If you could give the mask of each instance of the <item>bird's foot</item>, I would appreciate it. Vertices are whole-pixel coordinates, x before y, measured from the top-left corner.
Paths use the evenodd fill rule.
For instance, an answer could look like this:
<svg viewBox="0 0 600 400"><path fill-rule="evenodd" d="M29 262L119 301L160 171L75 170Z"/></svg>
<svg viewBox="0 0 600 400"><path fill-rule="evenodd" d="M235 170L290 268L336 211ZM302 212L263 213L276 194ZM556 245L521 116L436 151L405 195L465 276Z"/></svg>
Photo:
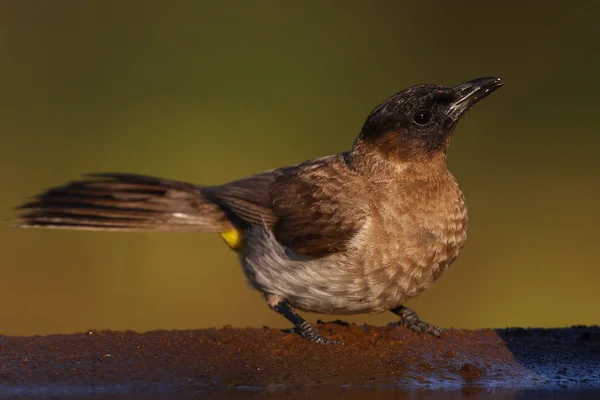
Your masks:
<svg viewBox="0 0 600 400"><path fill-rule="evenodd" d="M341 342L336 340L329 339L321 335L315 327L308 322L304 321L298 328L299 334L304 338L313 343L324 344L341 344Z"/></svg>
<svg viewBox="0 0 600 400"><path fill-rule="evenodd" d="M294 331L307 340L313 343L324 344L341 344L339 341L326 338L320 334L316 328L305 320L285 301L277 297L274 296L268 300L269 306L275 311L282 315L294 324Z"/></svg>
<svg viewBox="0 0 600 400"><path fill-rule="evenodd" d="M416 312L409 308L404 306L401 306L391 310L395 314L400 317L400 320L396 322L390 323L390 325L395 326L401 326L406 328L416 333L427 333L439 338L443 330L436 326L428 323L420 319Z"/></svg>

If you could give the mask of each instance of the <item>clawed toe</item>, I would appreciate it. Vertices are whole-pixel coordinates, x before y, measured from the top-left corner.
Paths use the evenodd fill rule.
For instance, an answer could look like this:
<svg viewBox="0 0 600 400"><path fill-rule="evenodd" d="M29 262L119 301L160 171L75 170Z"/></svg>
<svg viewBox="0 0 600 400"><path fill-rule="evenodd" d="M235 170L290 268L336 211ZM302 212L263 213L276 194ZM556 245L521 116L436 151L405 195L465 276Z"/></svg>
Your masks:
<svg viewBox="0 0 600 400"><path fill-rule="evenodd" d="M390 323L391 326L402 326L416 333L427 333L438 338L440 338L443 331L442 329L434 325L428 323L420 319L416 313L409 308L404 306L400 306L395 309L390 310L401 318L400 321Z"/></svg>
<svg viewBox="0 0 600 400"><path fill-rule="evenodd" d="M273 301L269 301L269 304L272 309L285 317L295 325L294 331L307 340L313 343L324 344L341 344L341 342L336 340L325 338L327 337L322 336L314 326L307 322L291 308L287 302L274 297Z"/></svg>
<svg viewBox="0 0 600 400"><path fill-rule="evenodd" d="M313 343L324 344L341 344L341 342L337 340L329 339L323 336L318 332L316 328L307 322L303 322L299 328L300 335L309 341Z"/></svg>

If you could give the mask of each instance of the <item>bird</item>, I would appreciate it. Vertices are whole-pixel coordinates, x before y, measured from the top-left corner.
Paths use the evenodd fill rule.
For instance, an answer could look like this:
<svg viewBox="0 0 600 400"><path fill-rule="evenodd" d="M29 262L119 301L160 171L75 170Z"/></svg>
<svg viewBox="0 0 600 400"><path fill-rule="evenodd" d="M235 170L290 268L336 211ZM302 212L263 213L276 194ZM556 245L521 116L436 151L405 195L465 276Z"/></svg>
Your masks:
<svg viewBox="0 0 600 400"><path fill-rule="evenodd" d="M468 216L464 194L447 165L447 149L458 122L472 106L505 84L500 77L484 77L451 86L421 84L407 88L391 96L371 111L349 150L277 169L273 169L220 185L206 186L134 173L94 173L42 192L17 208L16 227L69 229L99 231L144 231L217 233L235 251L250 286L261 293L269 307L293 324L293 330L308 341L321 344L340 343L322 335L314 325L306 321L297 311L341 315L392 312L399 319L394 324L418 333L424 332L439 337L442 329L424 321L405 303L430 287L457 258L467 239Z"/></svg>

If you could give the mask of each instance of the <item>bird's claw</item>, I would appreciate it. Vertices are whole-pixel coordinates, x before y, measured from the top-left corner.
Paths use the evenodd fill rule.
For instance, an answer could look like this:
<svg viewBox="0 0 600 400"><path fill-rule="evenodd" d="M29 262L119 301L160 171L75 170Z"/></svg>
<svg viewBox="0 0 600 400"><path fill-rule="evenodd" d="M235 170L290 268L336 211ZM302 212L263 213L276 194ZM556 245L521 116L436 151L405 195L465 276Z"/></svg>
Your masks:
<svg viewBox="0 0 600 400"><path fill-rule="evenodd" d="M314 326L307 322L305 322L300 325L299 330L300 335L304 338L313 343L322 344L324 345L329 344L341 344L341 342L337 340L329 339L321 335Z"/></svg>
<svg viewBox="0 0 600 400"><path fill-rule="evenodd" d="M437 326L428 323L420 319L416 313L411 309L407 307L401 306L401 307L392 311L401 318L399 321L390 323L391 326L401 326L406 328L416 333L427 333L440 339L443 330Z"/></svg>

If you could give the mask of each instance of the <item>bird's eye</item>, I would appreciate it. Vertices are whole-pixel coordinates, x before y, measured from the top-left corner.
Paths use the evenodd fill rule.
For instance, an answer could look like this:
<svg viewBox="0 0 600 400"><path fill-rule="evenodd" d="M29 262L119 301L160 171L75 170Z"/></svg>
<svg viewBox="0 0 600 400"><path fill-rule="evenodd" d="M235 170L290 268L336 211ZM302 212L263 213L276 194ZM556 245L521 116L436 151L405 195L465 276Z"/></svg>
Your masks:
<svg viewBox="0 0 600 400"><path fill-rule="evenodd" d="M420 125L424 125L431 121L432 115L432 111L428 109L423 109L416 112L413 117L415 122Z"/></svg>

